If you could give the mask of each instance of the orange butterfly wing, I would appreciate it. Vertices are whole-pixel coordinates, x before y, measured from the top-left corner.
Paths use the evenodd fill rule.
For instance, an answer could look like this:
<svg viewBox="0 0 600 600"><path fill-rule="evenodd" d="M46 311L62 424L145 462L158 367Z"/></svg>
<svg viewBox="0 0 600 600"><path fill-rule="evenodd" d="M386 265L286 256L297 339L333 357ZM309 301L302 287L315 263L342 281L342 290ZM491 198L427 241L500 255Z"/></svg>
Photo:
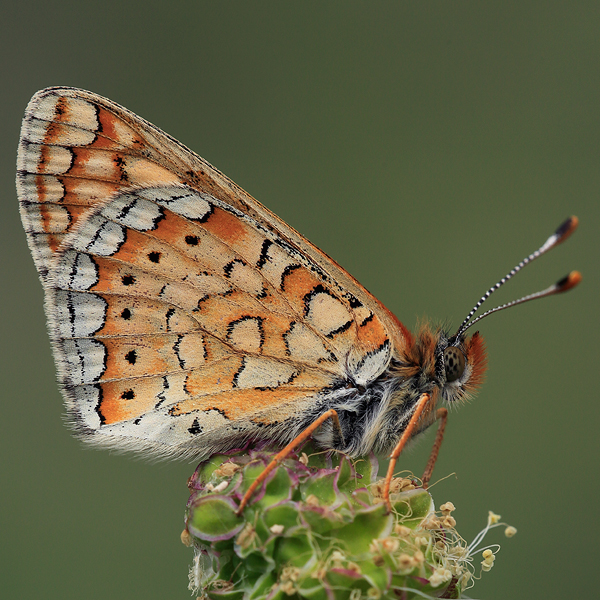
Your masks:
<svg viewBox="0 0 600 600"><path fill-rule="evenodd" d="M94 94L70 88L50 88L36 94L27 108L19 148L17 182L23 222L34 259L47 293L46 305L61 384L75 429L90 442L122 449L142 450L159 455L203 456L248 438L289 439L309 420L326 409L327 397L349 383L365 386L385 370L392 354L410 335L393 315L332 260L198 156L161 131L120 106Z"/></svg>

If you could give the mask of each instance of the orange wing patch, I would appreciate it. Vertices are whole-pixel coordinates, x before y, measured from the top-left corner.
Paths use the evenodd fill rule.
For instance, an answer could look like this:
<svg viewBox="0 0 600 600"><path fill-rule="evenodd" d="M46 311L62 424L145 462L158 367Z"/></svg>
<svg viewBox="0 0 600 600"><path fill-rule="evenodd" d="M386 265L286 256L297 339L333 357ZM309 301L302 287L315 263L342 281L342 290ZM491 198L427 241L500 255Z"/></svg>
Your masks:
<svg viewBox="0 0 600 600"><path fill-rule="evenodd" d="M273 424L278 422L278 417L283 421L300 408L297 404L295 406L289 404L310 397L323 388L319 387L305 389L289 388L285 386L280 386L275 389L250 389L221 392L217 396L187 401L173 407L172 414L176 416L198 412L204 412L214 410L218 411L229 421L241 420L245 418L251 417L254 423L263 423L267 422ZM277 407L277 417L273 419L273 407ZM269 420L261 416L270 411Z"/></svg>
<svg viewBox="0 0 600 600"><path fill-rule="evenodd" d="M161 155L151 151L145 141L118 116L81 98L49 95L32 99L22 128L18 162L17 188L21 199L21 212L36 264L41 276L45 277L52 256L62 244L65 236L90 208L124 187L183 182L182 178L160 164Z"/></svg>

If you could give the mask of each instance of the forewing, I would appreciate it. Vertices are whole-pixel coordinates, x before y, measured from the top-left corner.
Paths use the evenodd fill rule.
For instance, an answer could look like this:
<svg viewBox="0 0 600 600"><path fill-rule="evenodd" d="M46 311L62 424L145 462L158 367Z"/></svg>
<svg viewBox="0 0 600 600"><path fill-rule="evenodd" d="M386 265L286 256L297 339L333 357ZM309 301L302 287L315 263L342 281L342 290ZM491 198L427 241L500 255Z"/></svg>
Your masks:
<svg viewBox="0 0 600 600"><path fill-rule="evenodd" d="M158 454L197 454L218 438L260 436L260 432L276 424L281 437L286 422L301 411L312 408L331 391L347 385L365 385L379 375L388 364L394 340L403 335L388 313L338 266L207 163L156 128L108 100L81 90L54 87L33 97L26 114L19 151L18 187L23 220L36 264L47 291L47 307L61 382L77 430L106 445L150 450Z"/></svg>

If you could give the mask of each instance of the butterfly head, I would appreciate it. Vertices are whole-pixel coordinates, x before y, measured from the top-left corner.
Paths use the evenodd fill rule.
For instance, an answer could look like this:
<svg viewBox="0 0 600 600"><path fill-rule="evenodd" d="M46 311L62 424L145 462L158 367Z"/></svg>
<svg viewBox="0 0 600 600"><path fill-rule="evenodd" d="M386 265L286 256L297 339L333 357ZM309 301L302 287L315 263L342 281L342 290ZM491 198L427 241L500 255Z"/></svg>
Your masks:
<svg viewBox="0 0 600 600"><path fill-rule="evenodd" d="M418 383L417 389L418 393L428 393L437 396L450 404L470 397L482 383L487 365L486 351L483 337L477 332L472 335L451 336L442 328L435 329L423 324L415 339L408 345L406 354L400 361L404 377Z"/></svg>

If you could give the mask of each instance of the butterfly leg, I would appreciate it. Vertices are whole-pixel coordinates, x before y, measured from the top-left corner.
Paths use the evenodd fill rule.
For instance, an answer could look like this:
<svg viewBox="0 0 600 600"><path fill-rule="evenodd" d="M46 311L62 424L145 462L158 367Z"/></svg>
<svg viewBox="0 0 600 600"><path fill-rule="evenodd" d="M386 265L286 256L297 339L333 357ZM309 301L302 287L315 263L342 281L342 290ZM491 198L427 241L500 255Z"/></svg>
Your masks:
<svg viewBox="0 0 600 600"><path fill-rule="evenodd" d="M436 412L436 420L440 421L436 436L429 459L422 477L422 488L427 489L439 452L443 439L448 417L448 410L445 408L439 408Z"/></svg>
<svg viewBox="0 0 600 600"><path fill-rule="evenodd" d="M429 402L431 398L430 394L422 394L417 403L416 408L410 420L399 441L390 456L390 460L388 470L386 475L383 496L388 512L391 512L392 508L390 498L390 487L393 477L397 460L406 444L409 440L415 431L421 415Z"/></svg>
<svg viewBox="0 0 600 600"><path fill-rule="evenodd" d="M283 449L277 454L261 473L253 482L245 493L236 512L239 517L251 497L256 490L265 480L270 472L276 468L282 461L286 459L293 450L303 442L308 439L313 432L328 419L331 418L337 436L339 436L343 439L342 432L337 412L331 409L321 415L297 436Z"/></svg>

